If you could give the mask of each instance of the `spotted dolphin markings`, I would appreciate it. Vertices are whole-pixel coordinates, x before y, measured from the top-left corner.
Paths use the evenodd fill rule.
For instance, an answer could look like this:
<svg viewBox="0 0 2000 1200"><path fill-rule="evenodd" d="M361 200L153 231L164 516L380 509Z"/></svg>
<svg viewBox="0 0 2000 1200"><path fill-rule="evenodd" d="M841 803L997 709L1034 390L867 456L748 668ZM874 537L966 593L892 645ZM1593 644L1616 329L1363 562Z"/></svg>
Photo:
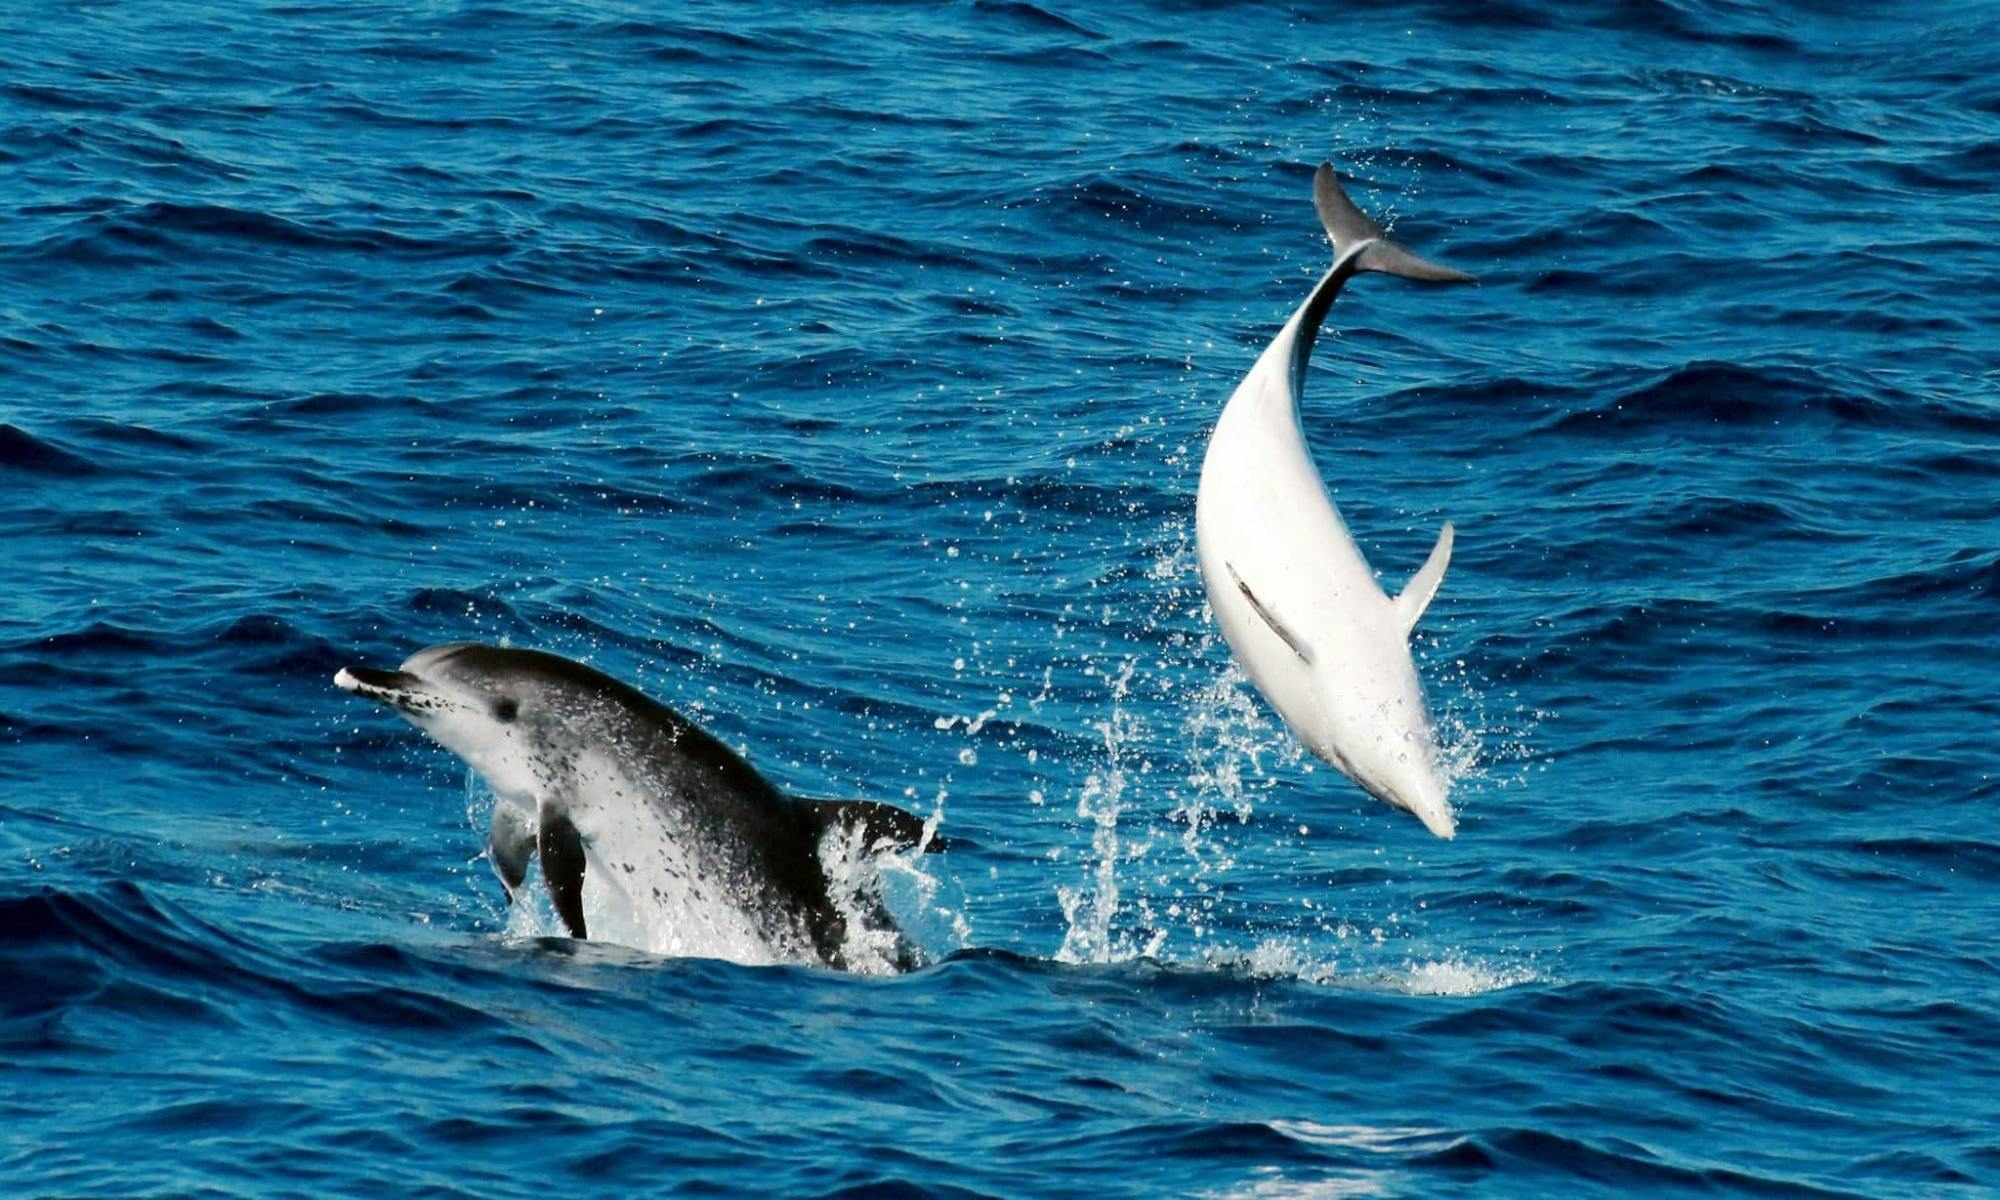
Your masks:
<svg viewBox="0 0 2000 1200"><path fill-rule="evenodd" d="M525 882L530 864L537 859L557 916L571 936L614 940L669 952L756 962L812 962L850 967L857 920L895 939L893 924L878 904L860 911L839 902L821 856L830 836L853 838L869 851L945 848L920 818L895 806L865 801L806 800L785 795L731 749L672 709L590 666L541 651L456 642L422 650L394 671L351 666L336 673L335 684L358 696L389 706L472 767L495 793L489 856L511 900Z"/></svg>

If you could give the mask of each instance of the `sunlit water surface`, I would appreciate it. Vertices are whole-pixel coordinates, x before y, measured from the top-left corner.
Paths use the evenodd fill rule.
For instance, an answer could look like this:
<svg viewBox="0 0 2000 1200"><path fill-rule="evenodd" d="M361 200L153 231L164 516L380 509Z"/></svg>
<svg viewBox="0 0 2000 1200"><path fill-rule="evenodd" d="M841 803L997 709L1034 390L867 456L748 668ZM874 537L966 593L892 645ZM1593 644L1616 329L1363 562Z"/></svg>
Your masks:
<svg viewBox="0 0 2000 1200"><path fill-rule="evenodd" d="M1776 15L1707 0L1552 5L1435 3L1339 20L1271 6L836 5L816 14L729 5L167 3L12 6L0 21L0 807L0 1189L11 1195L897 1194L942 1196L1985 1195L2000 1186L2000 867L1993 734L2000 713L1999 20L1990 5ZM454 758L330 686L334 670L469 637L583 657L693 715L791 791L898 801L965 844L889 874L890 900L936 965L891 978L669 957L545 937L546 911L507 911L480 847L485 796ZM1227 662L1193 566L1192 509L1202 446L1223 399L1329 258L1308 195L1324 157L1418 250L1482 275L1476 289L1360 279L1335 306L1303 424L1349 524L1393 591L1451 518L1459 546L1417 646L1457 779L1460 837L1442 843L1299 752Z"/></svg>

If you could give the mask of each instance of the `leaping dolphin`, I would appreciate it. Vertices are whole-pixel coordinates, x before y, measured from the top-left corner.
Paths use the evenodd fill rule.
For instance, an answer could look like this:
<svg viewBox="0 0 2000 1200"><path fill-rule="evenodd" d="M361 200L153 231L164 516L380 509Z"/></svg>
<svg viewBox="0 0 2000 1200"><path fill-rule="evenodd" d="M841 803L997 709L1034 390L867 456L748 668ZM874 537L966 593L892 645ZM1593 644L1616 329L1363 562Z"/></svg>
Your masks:
<svg viewBox="0 0 2000 1200"><path fill-rule="evenodd" d="M883 803L796 800L781 793L732 750L673 710L594 668L544 652L456 642L424 649L393 671L350 666L333 681L347 691L389 706L472 766L496 795L489 846L491 860L512 900L536 854L557 915L573 938L596 936L665 953L726 958L745 963L810 962L849 968L859 947L894 965L908 954L878 903L859 907L835 895L820 854L824 837L839 830L876 849L913 846L943 848L915 815Z"/></svg>
<svg viewBox="0 0 2000 1200"><path fill-rule="evenodd" d="M1453 542L1453 525L1446 523L1426 561L1397 596L1385 595L1326 490L1303 437L1297 410L1315 337L1338 292L1356 272L1375 271L1431 282L1472 282L1473 276L1426 261L1395 243L1345 196L1329 163L1315 173L1315 206L1334 247L1335 261L1235 390L1214 428L1201 472L1196 513L1198 559L1210 606L1233 653L1259 691L1306 747L1379 799L1413 813L1438 837L1453 838L1456 824L1438 767L1435 733L1407 640L1443 579Z"/></svg>

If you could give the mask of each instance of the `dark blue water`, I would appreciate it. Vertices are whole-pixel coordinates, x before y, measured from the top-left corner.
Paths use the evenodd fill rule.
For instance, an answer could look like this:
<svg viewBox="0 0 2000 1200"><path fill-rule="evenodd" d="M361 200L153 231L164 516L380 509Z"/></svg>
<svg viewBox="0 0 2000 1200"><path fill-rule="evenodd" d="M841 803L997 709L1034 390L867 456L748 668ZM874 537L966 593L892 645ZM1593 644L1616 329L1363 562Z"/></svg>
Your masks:
<svg viewBox="0 0 2000 1200"><path fill-rule="evenodd" d="M1694 0L1416 7L1344 18L1258 5L837 4L814 16L737 4L201 4L11 5L0 25L0 928L0 1191L16 1196L725 1194L1002 1196L1985 1195L2000 1187L2000 860L1994 732L2000 717L2000 14L1991 6L1830 6L1813 15ZM480 795L457 760L330 686L332 672L457 638L505 639L585 658L693 714L789 790L898 800L962 838L905 916L939 964L899 978L663 958L519 933L480 854ZM1301 754L1227 662L1192 562L1192 509L1202 445L1225 397L1329 258L1308 198L1323 157L1419 251L1482 275L1481 287L1431 291L1372 276L1347 289L1319 351L1303 420L1350 525L1393 589L1452 518L1459 545L1419 654L1460 778L1460 837L1445 844Z"/></svg>

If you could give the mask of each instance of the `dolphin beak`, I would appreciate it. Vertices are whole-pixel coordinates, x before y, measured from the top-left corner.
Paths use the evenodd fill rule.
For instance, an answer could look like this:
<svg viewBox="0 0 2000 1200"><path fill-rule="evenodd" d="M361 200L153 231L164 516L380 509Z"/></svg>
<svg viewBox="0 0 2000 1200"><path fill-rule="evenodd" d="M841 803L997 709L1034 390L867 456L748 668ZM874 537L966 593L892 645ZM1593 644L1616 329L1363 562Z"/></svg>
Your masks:
<svg viewBox="0 0 2000 1200"><path fill-rule="evenodd" d="M1456 819L1443 790L1435 781L1426 780L1409 793L1390 802L1416 816L1432 834L1441 839L1452 840L1456 832Z"/></svg>
<svg viewBox="0 0 2000 1200"><path fill-rule="evenodd" d="M1407 791L1382 786L1362 781L1362 787L1374 797L1419 819L1432 834L1441 839L1450 840L1455 839L1456 821L1453 812L1441 788L1435 785L1420 785Z"/></svg>
<svg viewBox="0 0 2000 1200"><path fill-rule="evenodd" d="M1447 840L1454 840L1456 828L1453 815L1447 806L1440 804L1433 807L1429 806L1413 812L1435 836Z"/></svg>
<svg viewBox="0 0 2000 1200"><path fill-rule="evenodd" d="M390 671L364 667L341 668L334 677L334 683L344 690L364 698L396 707L405 711L413 710L419 697L423 694L422 681L416 676L400 671Z"/></svg>

